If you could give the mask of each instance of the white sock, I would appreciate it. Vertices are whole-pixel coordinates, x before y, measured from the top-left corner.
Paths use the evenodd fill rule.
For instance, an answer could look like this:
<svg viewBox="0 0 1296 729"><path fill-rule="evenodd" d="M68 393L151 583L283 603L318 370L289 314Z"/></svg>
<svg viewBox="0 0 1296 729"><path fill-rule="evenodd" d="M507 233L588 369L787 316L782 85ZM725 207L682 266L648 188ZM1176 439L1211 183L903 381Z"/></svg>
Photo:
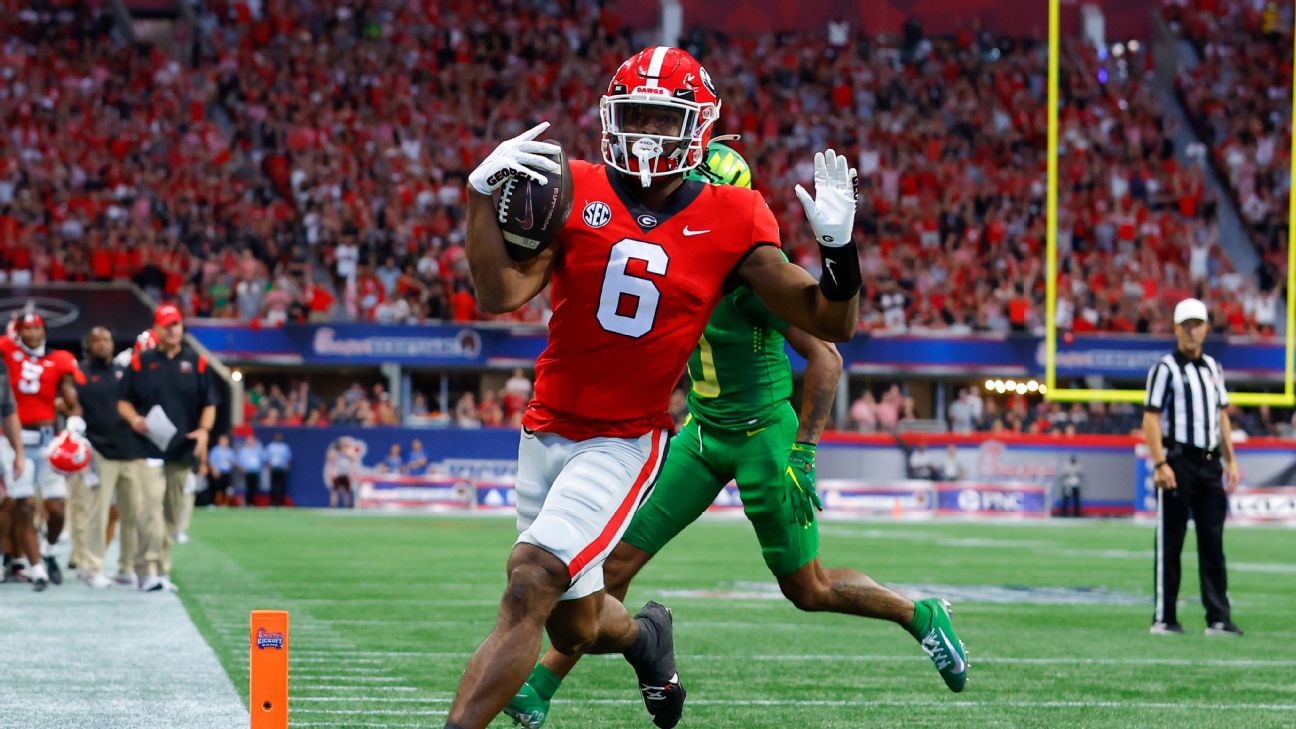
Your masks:
<svg viewBox="0 0 1296 729"><path fill-rule="evenodd" d="M49 579L45 564L42 562L38 562L35 566L31 567L28 573L28 577L33 581L37 581L42 580L47 581Z"/></svg>

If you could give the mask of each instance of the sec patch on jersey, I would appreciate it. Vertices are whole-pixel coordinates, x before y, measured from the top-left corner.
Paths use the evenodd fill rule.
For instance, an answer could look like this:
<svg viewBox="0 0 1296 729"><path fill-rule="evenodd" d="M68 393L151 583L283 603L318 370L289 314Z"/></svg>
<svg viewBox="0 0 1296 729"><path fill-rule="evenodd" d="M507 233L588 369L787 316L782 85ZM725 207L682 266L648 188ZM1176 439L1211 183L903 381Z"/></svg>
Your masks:
<svg viewBox="0 0 1296 729"><path fill-rule="evenodd" d="M560 150L553 158L561 168L557 173L544 172L548 181L543 185L526 176L515 175L502 186L496 203L497 217L507 252L513 260L521 262L532 259L547 247L556 237L566 221L572 205L572 190L571 171L564 153Z"/></svg>

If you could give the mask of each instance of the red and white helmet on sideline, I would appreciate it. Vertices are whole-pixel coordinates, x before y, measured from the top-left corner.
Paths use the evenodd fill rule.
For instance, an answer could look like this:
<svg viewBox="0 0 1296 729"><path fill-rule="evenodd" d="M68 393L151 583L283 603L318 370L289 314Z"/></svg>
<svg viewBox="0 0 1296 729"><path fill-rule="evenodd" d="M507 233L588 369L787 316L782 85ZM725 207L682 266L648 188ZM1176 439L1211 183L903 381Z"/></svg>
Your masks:
<svg viewBox="0 0 1296 729"><path fill-rule="evenodd" d="M55 470L66 475L80 472L90 464L91 456L90 444L84 437L69 430L65 430L57 435L51 443L48 449L48 456L50 464Z"/></svg>
<svg viewBox="0 0 1296 729"><path fill-rule="evenodd" d="M137 337L133 348L135 352L139 352L152 349L157 346L157 339L154 331L151 327L141 332Z"/></svg>
<svg viewBox="0 0 1296 729"><path fill-rule="evenodd" d="M686 172L698 166L704 159L713 127L719 117L721 102L708 73L698 61L682 49L664 46L645 48L624 62L615 73L599 105L603 131L601 146L604 163L623 173L638 176L646 188L653 178ZM642 105L656 106L679 111L679 125L674 134L626 133L624 123L626 111ZM673 143L676 147L668 152L666 147Z"/></svg>

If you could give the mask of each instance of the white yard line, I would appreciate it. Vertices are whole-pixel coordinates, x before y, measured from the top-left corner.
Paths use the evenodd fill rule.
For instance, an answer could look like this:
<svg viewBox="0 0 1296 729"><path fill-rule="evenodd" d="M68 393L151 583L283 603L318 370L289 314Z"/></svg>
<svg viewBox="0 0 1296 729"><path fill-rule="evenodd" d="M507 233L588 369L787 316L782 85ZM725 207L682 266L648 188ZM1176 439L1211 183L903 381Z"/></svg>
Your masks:
<svg viewBox="0 0 1296 729"><path fill-rule="evenodd" d="M1229 659L1157 657L1135 658L1037 657L989 656L976 654L971 658L974 666L987 664L1028 665L1082 665L1143 666L1158 665L1191 667L1196 666L1216 668L1251 668L1296 666L1296 659ZM759 654L737 657L730 655L698 654L677 654L681 662L741 661L750 662L809 662L832 661L861 662L927 662L931 659L915 651L913 655L823 654ZM353 655L373 659L389 658L410 659L442 658L463 659L471 656L471 652L431 651L359 651ZM608 656L588 656L596 660L624 660L618 655Z"/></svg>
<svg viewBox="0 0 1296 729"><path fill-rule="evenodd" d="M1071 709L1091 708L1177 710L1198 712L1207 711L1251 711L1284 712L1296 711L1296 703L1227 703L1077 700L1030 701L1018 700L989 700L985 701L953 700L940 701L895 699L853 699L831 700L799 699L715 698L711 699L689 699L689 705L696 706L839 707L923 707L927 710L952 709L998 709L1002 708ZM336 709L292 708L292 714L349 715L432 716L445 714L446 710L409 708L401 709ZM584 697L554 700L554 704L585 705L640 705L640 699ZM408 703L449 704L449 698L411 699ZM365 703L366 697L355 696L338 699ZM307 726L294 721L293 726Z"/></svg>

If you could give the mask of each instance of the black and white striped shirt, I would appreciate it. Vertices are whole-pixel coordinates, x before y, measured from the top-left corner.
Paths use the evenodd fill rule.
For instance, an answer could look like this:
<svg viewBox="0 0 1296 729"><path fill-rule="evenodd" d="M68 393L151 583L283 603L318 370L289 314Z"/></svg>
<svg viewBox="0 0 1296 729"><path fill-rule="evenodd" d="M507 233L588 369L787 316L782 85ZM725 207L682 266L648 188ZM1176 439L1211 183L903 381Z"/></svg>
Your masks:
<svg viewBox="0 0 1296 729"><path fill-rule="evenodd" d="M1149 371L1144 405L1145 411L1161 413L1163 434L1166 441L1207 450L1218 449L1220 442L1220 411L1229 404L1222 368L1212 357L1203 354L1199 359L1190 359L1177 350L1161 358Z"/></svg>

